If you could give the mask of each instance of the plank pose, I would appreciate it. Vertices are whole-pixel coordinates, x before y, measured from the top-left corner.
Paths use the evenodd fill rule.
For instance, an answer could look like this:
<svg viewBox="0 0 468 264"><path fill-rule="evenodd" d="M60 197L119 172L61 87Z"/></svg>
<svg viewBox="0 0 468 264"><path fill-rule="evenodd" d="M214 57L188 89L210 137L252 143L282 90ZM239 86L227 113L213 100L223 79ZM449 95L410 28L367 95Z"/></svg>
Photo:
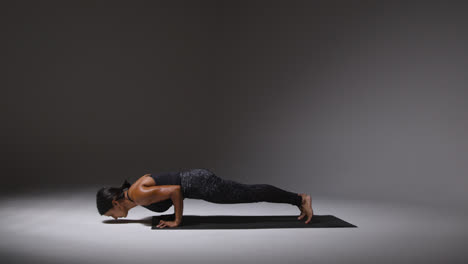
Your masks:
<svg viewBox="0 0 468 264"><path fill-rule="evenodd" d="M311 197L307 194L290 192L268 184L245 184L221 178L211 171L203 168L164 172L153 174L145 174L132 184L125 180L121 187L117 188L111 187L103 187L97 193L97 208L100 214L118 219L120 217L126 217L130 209L137 206L142 206L152 211L159 212L164 212L174 205L175 217L174 221L165 221L161 220L157 226L158 228L175 227L182 223L183 207L183 198L201 199L213 203L227 204L260 202L287 203L297 206L301 212L297 220L301 220L306 216L306 225L310 222L313 215L311 204Z"/></svg>

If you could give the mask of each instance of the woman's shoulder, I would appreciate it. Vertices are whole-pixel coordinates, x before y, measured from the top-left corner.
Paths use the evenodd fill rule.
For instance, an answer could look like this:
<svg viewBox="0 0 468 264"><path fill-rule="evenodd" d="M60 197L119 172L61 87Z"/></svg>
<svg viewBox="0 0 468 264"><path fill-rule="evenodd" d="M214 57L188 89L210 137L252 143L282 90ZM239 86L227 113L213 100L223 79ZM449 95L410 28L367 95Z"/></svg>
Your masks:
<svg viewBox="0 0 468 264"><path fill-rule="evenodd" d="M146 174L142 176L130 186L128 191L130 196L133 200L137 201L147 187L153 186L157 185L156 184L151 174Z"/></svg>

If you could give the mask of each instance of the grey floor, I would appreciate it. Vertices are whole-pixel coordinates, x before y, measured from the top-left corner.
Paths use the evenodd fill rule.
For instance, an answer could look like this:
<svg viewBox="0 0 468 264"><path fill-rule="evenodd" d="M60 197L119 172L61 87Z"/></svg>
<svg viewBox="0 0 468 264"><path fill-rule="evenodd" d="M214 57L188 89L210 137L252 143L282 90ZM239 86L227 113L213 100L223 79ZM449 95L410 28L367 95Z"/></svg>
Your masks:
<svg viewBox="0 0 468 264"><path fill-rule="evenodd" d="M48 192L31 192L0 198L0 216L0 256L3 263L214 263L441 263L467 263L466 242L468 242L467 213L455 208L431 208L407 204L375 202L312 196L315 214L332 214L359 227L357 228L264 229L227 230L151 230L151 216L158 214L141 207L132 209L127 218L115 221L109 217L100 216L96 210L94 189L83 189L72 193ZM185 199L184 214L208 215L287 215L300 213L296 207L285 204L259 203L224 205L209 203L201 200ZM174 212L172 208L164 213Z"/></svg>

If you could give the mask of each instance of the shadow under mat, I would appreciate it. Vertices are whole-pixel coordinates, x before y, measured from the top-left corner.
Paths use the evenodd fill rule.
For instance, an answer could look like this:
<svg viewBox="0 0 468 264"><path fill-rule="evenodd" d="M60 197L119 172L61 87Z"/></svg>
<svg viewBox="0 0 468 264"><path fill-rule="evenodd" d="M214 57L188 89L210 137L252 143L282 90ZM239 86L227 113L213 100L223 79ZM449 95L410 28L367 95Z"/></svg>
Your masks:
<svg viewBox="0 0 468 264"><path fill-rule="evenodd" d="M158 230L173 229L263 229L267 228L271 229L282 228L329 228L358 227L354 225L338 218L332 215L314 215L309 223L310 224L305 224L305 216L302 220L298 220L296 215L247 216L231 215L218 215L210 216L188 215L183 216L182 224L176 227L170 227L158 228L157 226L160 220L169 221L173 221L175 216L174 214L165 214L167 215L153 216L152 219L152 229L160 229Z"/></svg>

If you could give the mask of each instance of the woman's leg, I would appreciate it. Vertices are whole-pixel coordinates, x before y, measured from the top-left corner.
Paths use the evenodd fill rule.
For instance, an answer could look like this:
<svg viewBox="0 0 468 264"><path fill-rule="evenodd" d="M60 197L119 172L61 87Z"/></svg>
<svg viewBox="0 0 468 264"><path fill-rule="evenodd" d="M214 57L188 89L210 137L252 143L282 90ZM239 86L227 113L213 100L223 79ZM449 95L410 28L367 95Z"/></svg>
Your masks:
<svg viewBox="0 0 468 264"><path fill-rule="evenodd" d="M220 178L212 172L206 169L193 169L181 175L181 183L184 193L184 197L188 198L199 199L215 203L225 204L263 202L282 203L286 203L298 206L300 209L302 202L302 196L297 193L287 191L269 184L245 184L230 180Z"/></svg>

